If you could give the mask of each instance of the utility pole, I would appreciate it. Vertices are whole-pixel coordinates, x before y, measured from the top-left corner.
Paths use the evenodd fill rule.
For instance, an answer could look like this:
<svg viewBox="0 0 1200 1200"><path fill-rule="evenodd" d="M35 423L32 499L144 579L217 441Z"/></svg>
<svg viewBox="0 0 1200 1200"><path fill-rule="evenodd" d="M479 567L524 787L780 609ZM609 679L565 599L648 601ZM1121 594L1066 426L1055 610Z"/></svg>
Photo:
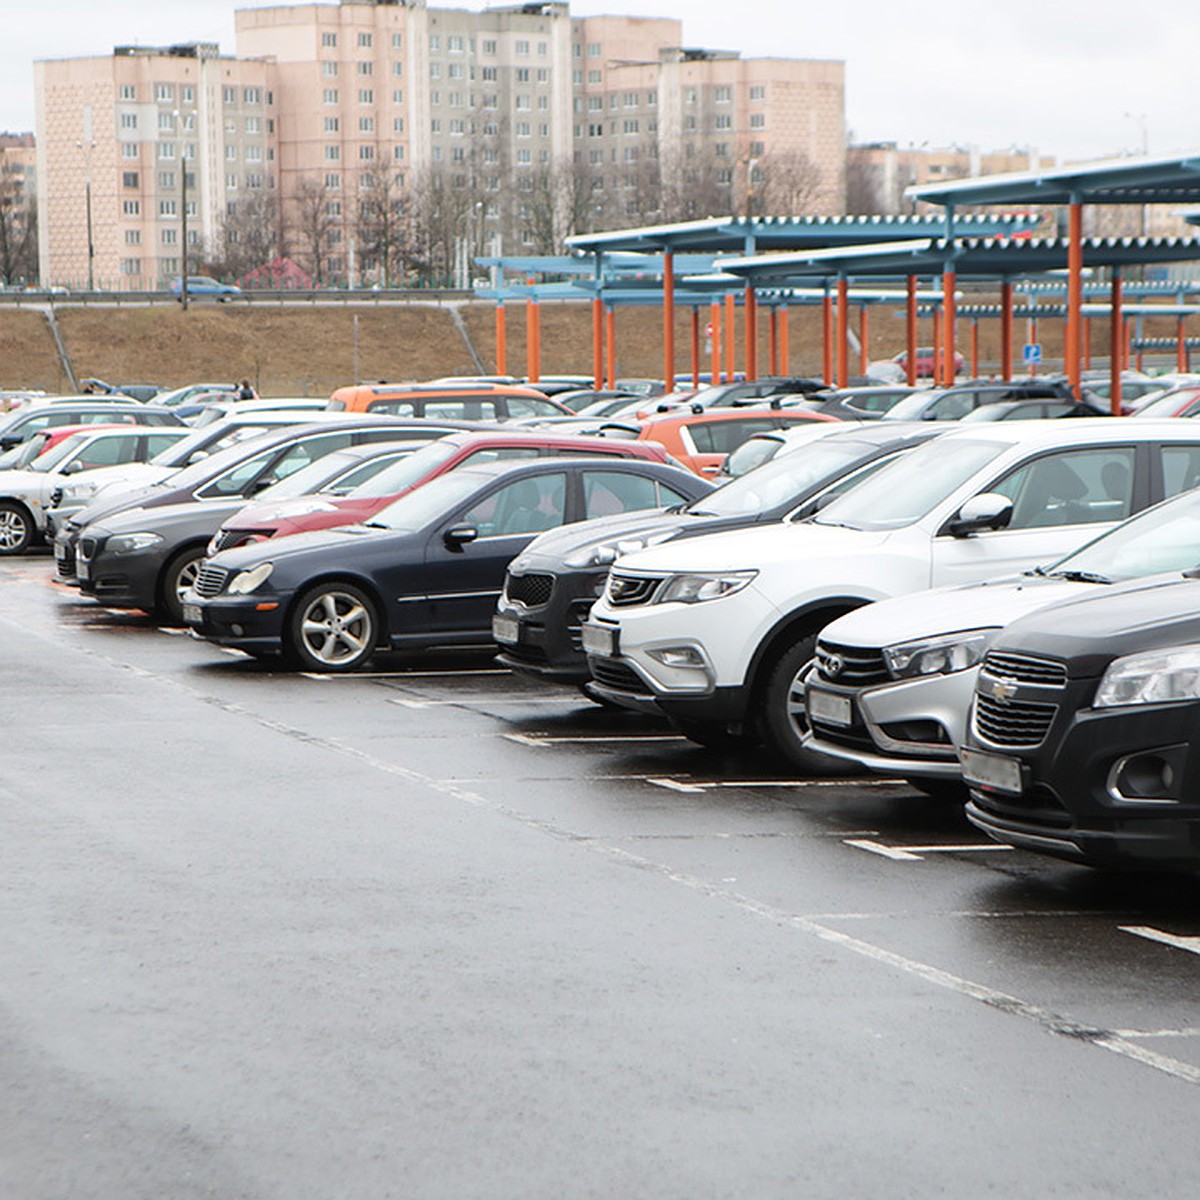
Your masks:
<svg viewBox="0 0 1200 1200"><path fill-rule="evenodd" d="M95 254L92 207L92 151L97 144L92 135L92 111L90 105L84 109L84 121L83 138L75 144L85 152L85 203L88 271L88 292L94 291L94 260Z"/></svg>
<svg viewBox="0 0 1200 1200"><path fill-rule="evenodd" d="M185 313L189 307L188 276L188 171L187 144L183 137L184 133L183 113L177 109L173 112L180 141L181 185L181 238L182 242L181 265L181 308Z"/></svg>

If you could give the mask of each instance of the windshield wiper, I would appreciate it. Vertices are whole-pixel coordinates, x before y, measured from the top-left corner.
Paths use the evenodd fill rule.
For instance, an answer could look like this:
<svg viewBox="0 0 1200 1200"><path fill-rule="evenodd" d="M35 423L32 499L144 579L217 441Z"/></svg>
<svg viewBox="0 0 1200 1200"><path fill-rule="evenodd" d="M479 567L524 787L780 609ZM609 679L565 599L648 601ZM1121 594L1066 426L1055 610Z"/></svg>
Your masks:
<svg viewBox="0 0 1200 1200"><path fill-rule="evenodd" d="M1052 577L1062 579L1071 582L1098 584L1109 584L1113 582L1111 578L1092 572L1073 570L1054 572Z"/></svg>
<svg viewBox="0 0 1200 1200"><path fill-rule="evenodd" d="M1047 577L1047 573L1044 567L1038 565L1021 573L1024 575L1043 577Z"/></svg>
<svg viewBox="0 0 1200 1200"><path fill-rule="evenodd" d="M386 524L372 521L362 522L362 525L369 528L387 529L389 530L394 528Z"/></svg>

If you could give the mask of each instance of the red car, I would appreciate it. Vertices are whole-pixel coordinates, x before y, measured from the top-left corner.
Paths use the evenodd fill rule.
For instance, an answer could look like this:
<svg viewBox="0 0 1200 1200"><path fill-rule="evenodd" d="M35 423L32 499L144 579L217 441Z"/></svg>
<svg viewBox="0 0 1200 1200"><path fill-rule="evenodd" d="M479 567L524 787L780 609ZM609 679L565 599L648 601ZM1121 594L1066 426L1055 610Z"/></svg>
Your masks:
<svg viewBox="0 0 1200 1200"><path fill-rule="evenodd" d="M933 378L935 374L934 351L933 347L923 347L917 349L915 353L916 377L921 378ZM955 375L961 374L965 368L965 361L963 355L955 351ZM891 360L902 367L907 369L907 351L901 351Z"/></svg>
<svg viewBox="0 0 1200 1200"><path fill-rule="evenodd" d="M274 537L366 522L375 514L407 492L460 466L496 460L553 456L575 457L601 455L669 462L670 457L661 445L584 436L551 436L518 430L452 434L434 441L374 476L344 496L307 496L275 503L251 503L234 514L217 532L209 546L210 553Z"/></svg>

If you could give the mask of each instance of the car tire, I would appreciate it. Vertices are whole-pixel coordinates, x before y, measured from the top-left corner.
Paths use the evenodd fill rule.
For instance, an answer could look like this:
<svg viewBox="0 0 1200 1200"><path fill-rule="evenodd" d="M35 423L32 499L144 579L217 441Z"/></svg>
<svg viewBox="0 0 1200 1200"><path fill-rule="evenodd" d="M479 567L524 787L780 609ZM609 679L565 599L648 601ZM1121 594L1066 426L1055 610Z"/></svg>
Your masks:
<svg viewBox="0 0 1200 1200"><path fill-rule="evenodd" d="M354 671L364 664L375 651L379 633L379 622L373 600L360 588L346 582L330 581L314 586L302 594L289 619L286 634L288 655L305 670L326 673L341 673Z"/></svg>
<svg viewBox="0 0 1200 1200"><path fill-rule="evenodd" d="M189 548L179 553L168 562L161 579L160 594L160 610L174 625L184 625L182 607L183 603L182 596L194 583L205 554L205 547L198 546Z"/></svg>
<svg viewBox="0 0 1200 1200"><path fill-rule="evenodd" d="M854 774L857 770L850 763L806 749L800 740L808 731L803 694L803 679L814 656L817 634L811 633L802 636L783 651L770 674L763 694L762 731L767 743L789 766L805 773L825 776Z"/></svg>
<svg viewBox="0 0 1200 1200"><path fill-rule="evenodd" d="M0 502L0 556L14 556L22 554L29 548L35 538L35 525L31 515L24 505L14 501Z"/></svg>

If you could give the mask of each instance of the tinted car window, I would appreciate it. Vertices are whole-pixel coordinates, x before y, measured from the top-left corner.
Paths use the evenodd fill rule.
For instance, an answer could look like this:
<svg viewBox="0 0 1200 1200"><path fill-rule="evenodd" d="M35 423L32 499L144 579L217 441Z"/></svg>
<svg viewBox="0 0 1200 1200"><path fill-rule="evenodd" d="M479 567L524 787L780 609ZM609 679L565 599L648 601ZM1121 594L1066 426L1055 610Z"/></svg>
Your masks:
<svg viewBox="0 0 1200 1200"><path fill-rule="evenodd" d="M949 420L958 420L975 407L976 399L976 394L972 392L956 392L945 395L933 404L929 410L929 419L940 421Z"/></svg>
<svg viewBox="0 0 1200 1200"><path fill-rule="evenodd" d="M532 447L506 447L482 448L469 455L463 460L463 464L476 464L500 460L535 458L539 456L538 448Z"/></svg>
<svg viewBox="0 0 1200 1200"><path fill-rule="evenodd" d="M200 498L226 497L242 494L249 485L267 466L275 455L275 451L271 450L256 456L234 467L219 476L197 493Z"/></svg>
<svg viewBox="0 0 1200 1200"><path fill-rule="evenodd" d="M323 457L327 454L350 445L352 440L350 433L343 433L307 438L287 450L264 477L264 481L271 483L284 479Z"/></svg>
<svg viewBox="0 0 1200 1200"><path fill-rule="evenodd" d="M495 419L500 415L496 399L484 398L430 400L425 403L423 416L428 417L462 420Z"/></svg>
<svg viewBox="0 0 1200 1200"><path fill-rule="evenodd" d="M697 453L728 454L753 434L772 430L777 427L775 422L768 418L691 424L683 430L684 436L690 439Z"/></svg>
<svg viewBox="0 0 1200 1200"><path fill-rule="evenodd" d="M376 414L387 414L412 417L417 415L415 402L408 400L378 399L371 402L368 407L370 412Z"/></svg>
<svg viewBox="0 0 1200 1200"><path fill-rule="evenodd" d="M461 517L461 522L477 527L480 537L509 536L539 532L561 525L565 517L566 474L552 474L513 481L489 495Z"/></svg>
<svg viewBox="0 0 1200 1200"><path fill-rule="evenodd" d="M1200 484L1200 446L1190 445L1173 445L1161 447L1161 456L1164 497L1171 497L1181 492L1190 490Z"/></svg>
<svg viewBox="0 0 1200 1200"><path fill-rule="evenodd" d="M339 476L334 482L320 490L337 496L344 496L356 487L372 478L387 467L407 456L408 451L399 451L394 455L384 455L363 463Z"/></svg>
<svg viewBox="0 0 1200 1200"><path fill-rule="evenodd" d="M1130 514L1133 486L1134 448L1117 446L1085 450L1072 450L1042 456L1016 469L988 490L1007 496L1013 501L1013 514L1007 529L1024 529L1122 520Z"/></svg>
<svg viewBox="0 0 1200 1200"><path fill-rule="evenodd" d="M132 434L127 436L104 438L93 441L82 449L76 459L87 467L92 467L116 465L134 461L139 436Z"/></svg>
<svg viewBox="0 0 1200 1200"><path fill-rule="evenodd" d="M150 458L172 447L182 439L178 436L167 434L148 434L146 438L146 457Z"/></svg>
<svg viewBox="0 0 1200 1200"><path fill-rule="evenodd" d="M631 474L612 471L591 471L584 474L585 517L590 518L637 510L660 507L662 503L655 481Z"/></svg>
<svg viewBox="0 0 1200 1200"><path fill-rule="evenodd" d="M561 410L555 405L547 401L532 398L508 397L507 402L508 416L516 417L563 416Z"/></svg>

